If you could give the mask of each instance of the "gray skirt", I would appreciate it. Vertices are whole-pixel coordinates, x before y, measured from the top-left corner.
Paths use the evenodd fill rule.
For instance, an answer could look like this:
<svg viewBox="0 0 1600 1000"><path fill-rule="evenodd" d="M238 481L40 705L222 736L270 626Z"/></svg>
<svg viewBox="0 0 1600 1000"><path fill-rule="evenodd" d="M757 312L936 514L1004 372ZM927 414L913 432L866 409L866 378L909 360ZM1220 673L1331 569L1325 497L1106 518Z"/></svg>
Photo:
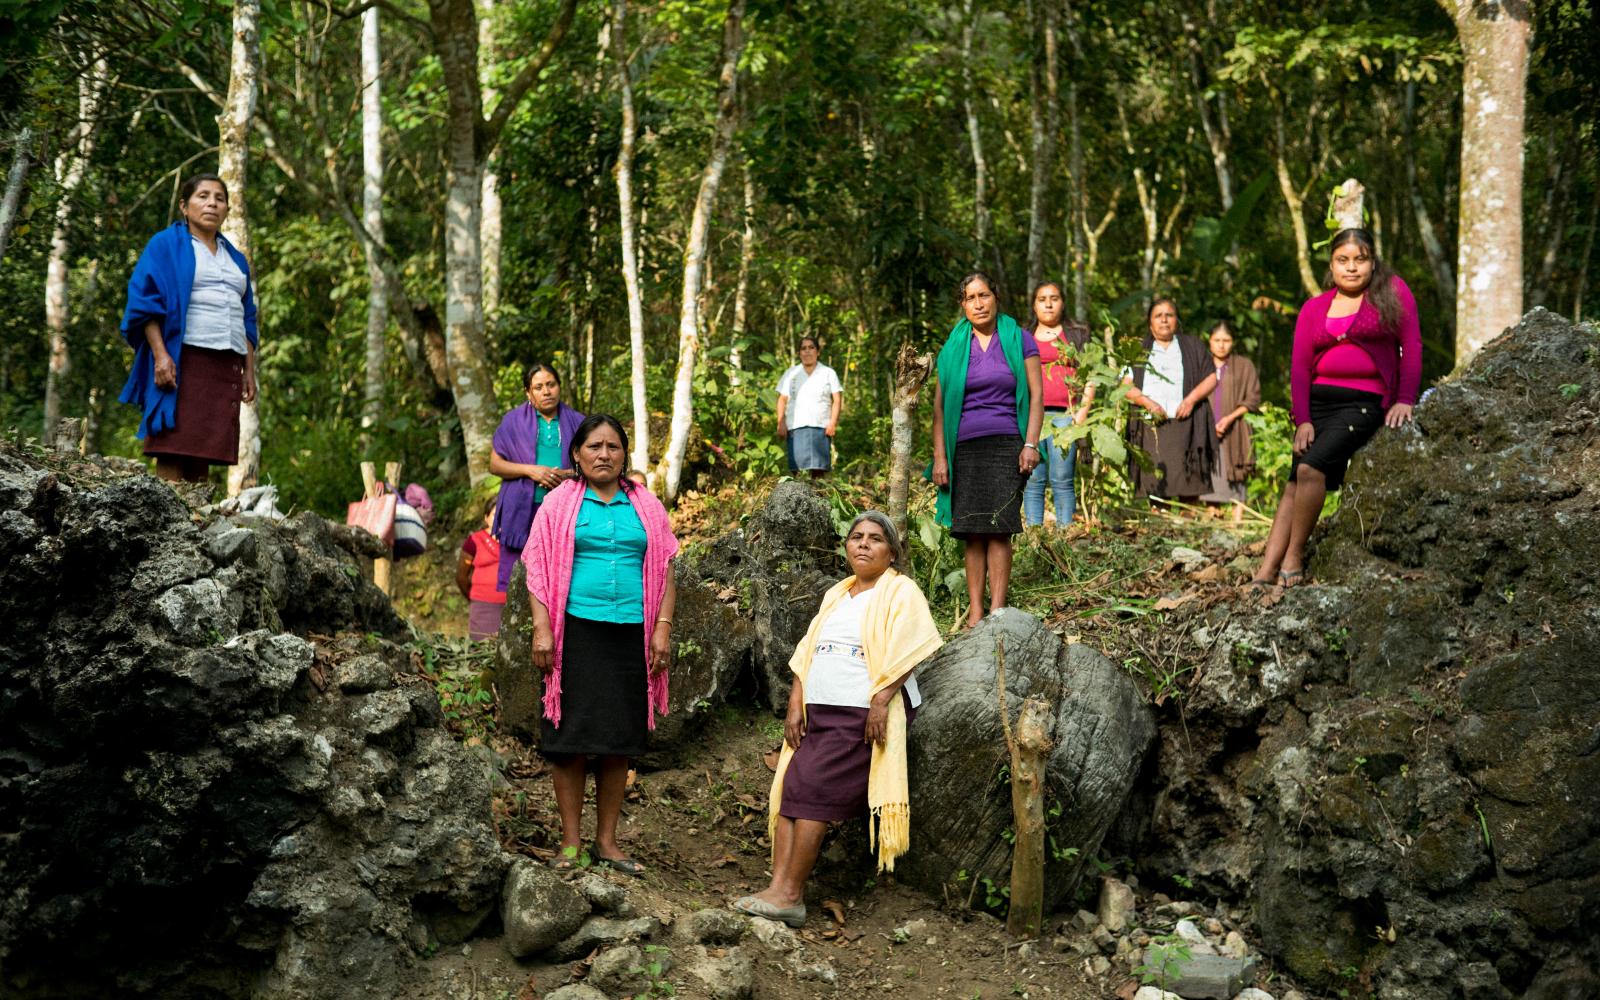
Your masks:
<svg viewBox="0 0 1600 1000"><path fill-rule="evenodd" d="M1012 535L1022 531L1021 499L1028 479L1018 470L1018 456L1023 445L1020 434L996 435L958 441L951 476L951 494L952 534L959 538L980 535Z"/></svg>

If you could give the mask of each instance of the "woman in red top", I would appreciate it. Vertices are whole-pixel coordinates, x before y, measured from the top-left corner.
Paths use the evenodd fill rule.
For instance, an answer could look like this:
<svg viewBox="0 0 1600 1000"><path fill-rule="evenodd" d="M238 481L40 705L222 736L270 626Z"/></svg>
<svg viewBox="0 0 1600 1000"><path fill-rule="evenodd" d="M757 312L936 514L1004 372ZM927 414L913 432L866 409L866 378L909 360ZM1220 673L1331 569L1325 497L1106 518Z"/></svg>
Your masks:
<svg viewBox="0 0 1600 1000"><path fill-rule="evenodd" d="M492 639L498 634L507 594L496 587L500 555L500 545L490 532L495 508L494 500L485 505L483 527L470 535L463 541L456 571L456 580L459 591L469 600L469 638L474 641Z"/></svg>
<svg viewBox="0 0 1600 1000"><path fill-rule="evenodd" d="M1086 386L1080 400L1074 399L1073 384L1076 379L1075 353L1088 341L1088 327L1074 321L1063 322L1064 300L1060 285L1048 280L1038 286L1033 294L1034 326L1031 334L1038 345L1043 377L1043 430L1040 436L1041 460L1031 473L1023 492L1024 522L1030 527L1044 524L1046 484L1053 493L1058 529L1068 529L1075 512L1075 441L1064 449L1054 440L1053 431L1084 421L1094 397L1094 386Z"/></svg>
<svg viewBox="0 0 1600 1000"><path fill-rule="evenodd" d="M1305 303L1296 322L1291 366L1291 403L1296 429L1293 446L1296 458L1270 532L1262 564L1251 584L1292 586L1305 582L1305 545L1319 515L1327 491L1340 489L1350 458L1383 426L1398 428L1410 420L1419 389L1421 370L1421 337L1415 301L1406 283L1377 258L1372 237L1363 229L1347 229L1336 234L1330 247L1329 290Z"/></svg>

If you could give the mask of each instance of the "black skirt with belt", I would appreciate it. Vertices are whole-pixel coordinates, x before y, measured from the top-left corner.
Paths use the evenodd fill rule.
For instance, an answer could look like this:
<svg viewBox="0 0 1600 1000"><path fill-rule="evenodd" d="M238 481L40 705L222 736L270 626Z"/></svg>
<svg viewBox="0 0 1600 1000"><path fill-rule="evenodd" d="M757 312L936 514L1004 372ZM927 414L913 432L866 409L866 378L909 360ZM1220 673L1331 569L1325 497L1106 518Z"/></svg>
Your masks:
<svg viewBox="0 0 1600 1000"><path fill-rule="evenodd" d="M561 679L561 721L558 727L542 719L540 752L545 755L566 754L638 756L645 752L648 730L648 697L643 624L594 621L567 614L565 621Z"/></svg>
<svg viewBox="0 0 1600 1000"><path fill-rule="evenodd" d="M1295 482L1295 473L1300 465L1308 465L1325 475L1328 490L1340 490L1350 460L1374 435L1384 422L1383 400L1379 395L1357 389L1313 383L1310 392L1310 412L1314 433L1312 444L1295 461L1288 481Z"/></svg>
<svg viewBox="0 0 1600 1000"><path fill-rule="evenodd" d="M956 538L964 538L975 535L1013 535L1022 531L1021 502L1028 477L1019 472L1018 457L1022 447L1020 434L986 436L957 442L951 472L951 531Z"/></svg>

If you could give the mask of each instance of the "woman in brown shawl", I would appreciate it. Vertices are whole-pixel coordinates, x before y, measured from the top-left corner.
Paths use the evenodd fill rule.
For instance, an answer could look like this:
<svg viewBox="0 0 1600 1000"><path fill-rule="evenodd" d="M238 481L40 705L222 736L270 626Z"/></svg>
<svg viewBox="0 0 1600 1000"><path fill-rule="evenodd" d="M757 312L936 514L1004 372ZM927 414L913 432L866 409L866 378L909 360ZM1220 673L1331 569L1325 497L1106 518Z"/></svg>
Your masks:
<svg viewBox="0 0 1600 1000"><path fill-rule="evenodd" d="M1212 472L1210 492L1202 496L1202 500L1211 504L1232 504L1236 519L1248 500L1247 481L1255 466L1255 458L1250 428L1243 418L1246 413L1259 411L1261 403L1259 378L1253 363L1247 358L1233 354L1234 334L1228 321L1219 321L1209 335L1209 346L1218 385L1211 398L1218 446L1217 459Z"/></svg>
<svg viewBox="0 0 1600 1000"><path fill-rule="evenodd" d="M1127 432L1128 443L1143 451L1154 467L1147 469L1130 454L1130 476L1138 496L1193 503L1211 487L1210 476L1216 445L1209 398L1217 381L1206 350L1197 338L1182 332L1174 302L1165 297L1154 299L1147 314L1148 331L1143 339L1144 358L1125 372L1123 380L1132 386L1125 399L1148 412L1149 419L1129 418Z"/></svg>

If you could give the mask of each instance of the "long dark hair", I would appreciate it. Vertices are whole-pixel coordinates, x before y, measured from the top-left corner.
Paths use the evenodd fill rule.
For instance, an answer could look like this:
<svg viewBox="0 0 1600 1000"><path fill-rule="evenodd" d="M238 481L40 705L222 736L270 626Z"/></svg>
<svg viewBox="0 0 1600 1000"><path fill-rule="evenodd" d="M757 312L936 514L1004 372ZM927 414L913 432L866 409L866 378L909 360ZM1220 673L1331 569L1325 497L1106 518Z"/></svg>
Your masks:
<svg viewBox="0 0 1600 1000"><path fill-rule="evenodd" d="M525 393L531 386L531 382L534 376L541 372L545 372L553 377L559 389L561 385L561 379L559 373L551 366L541 363L534 363L525 370L523 379Z"/></svg>
<svg viewBox="0 0 1600 1000"><path fill-rule="evenodd" d="M225 202L231 199L225 182L216 173L197 173L186 178L182 183L179 190L180 203L185 202L191 198L203 182L215 182L220 186L223 192Z"/></svg>
<svg viewBox="0 0 1600 1000"><path fill-rule="evenodd" d="M1174 334L1174 339L1185 332L1181 320L1181 316L1173 299L1165 296L1158 296L1151 301L1146 313L1146 326L1145 335L1154 337L1150 330L1150 321L1156 308L1164 304L1169 306L1173 309L1175 321Z"/></svg>
<svg viewBox="0 0 1600 1000"><path fill-rule="evenodd" d="M996 314L1000 312L998 299L999 295L994 281L988 274L980 270L975 270L965 275L960 281L958 285L956 298L958 307L964 306L965 294L970 284L978 280L982 280L996 297Z"/></svg>
<svg viewBox="0 0 1600 1000"><path fill-rule="evenodd" d="M632 493L637 484L633 483L627 476L626 457L629 451L629 440L626 430L617 418L609 414L597 413L586 417L574 431L569 446L569 463L581 480L583 475L577 456L580 449L590 435L601 426L608 426L616 432L619 438L624 456L624 467L619 478L619 486L627 493Z"/></svg>
<svg viewBox="0 0 1600 1000"><path fill-rule="evenodd" d="M1362 228L1348 228L1337 232L1329 247L1329 266L1323 282L1329 289L1335 286L1331 263L1333 254L1343 247L1353 244L1360 248L1372 261L1372 271L1365 290L1366 298L1378 311L1382 329L1391 332L1397 330L1402 320L1403 309L1393 285L1397 273L1378 257L1373 236Z"/></svg>

